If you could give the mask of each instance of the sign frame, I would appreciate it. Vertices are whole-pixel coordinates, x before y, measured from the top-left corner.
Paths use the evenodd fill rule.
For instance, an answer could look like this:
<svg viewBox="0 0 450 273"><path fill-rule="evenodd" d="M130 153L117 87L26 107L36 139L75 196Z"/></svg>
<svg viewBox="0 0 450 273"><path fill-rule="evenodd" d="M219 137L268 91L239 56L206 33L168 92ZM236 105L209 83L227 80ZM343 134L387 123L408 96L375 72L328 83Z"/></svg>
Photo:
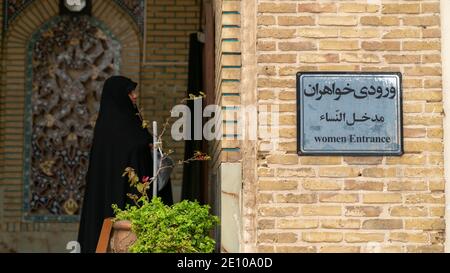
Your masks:
<svg viewBox="0 0 450 273"><path fill-rule="evenodd" d="M331 71L306 71L304 72L297 72L296 77L296 104L297 126L297 154L300 156L401 156L404 154L403 111L403 93L402 72L375 72ZM302 100L303 96L301 90L301 77L305 75L332 75L337 76L341 75L344 76L353 75L394 76L398 77L398 96L397 101L398 105L397 114L398 112L397 121L397 125L398 143L400 146L398 150L393 152L380 150L380 151L369 152L363 151L342 151L332 150L328 151L324 150L320 151L305 151L302 141L304 140L301 132L302 128L302 120L303 116L301 114Z"/></svg>

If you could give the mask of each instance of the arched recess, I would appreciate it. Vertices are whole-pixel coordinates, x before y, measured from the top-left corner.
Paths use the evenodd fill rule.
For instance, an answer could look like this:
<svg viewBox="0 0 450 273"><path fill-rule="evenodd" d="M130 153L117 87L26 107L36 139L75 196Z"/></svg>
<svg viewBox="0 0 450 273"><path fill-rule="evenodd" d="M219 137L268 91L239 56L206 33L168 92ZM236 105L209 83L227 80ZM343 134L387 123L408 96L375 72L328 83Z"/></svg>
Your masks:
<svg viewBox="0 0 450 273"><path fill-rule="evenodd" d="M5 147L3 153L5 155L3 168L0 182L4 190L4 206L8 208L3 213L4 222L20 222L23 218L23 202L18 202L23 193L24 152L25 150L24 133L26 101L27 57L28 45L33 33L39 29L47 22L59 14L58 7L58 0L39 0L29 4L23 12L14 19L5 34L3 43L4 47L2 64L3 68L3 88L1 97L5 106L1 110L0 127L2 138L1 146ZM138 29L131 17L112 0L93 0L92 16L106 26L121 45L121 57L120 74L127 76L140 83L140 65L141 43Z"/></svg>

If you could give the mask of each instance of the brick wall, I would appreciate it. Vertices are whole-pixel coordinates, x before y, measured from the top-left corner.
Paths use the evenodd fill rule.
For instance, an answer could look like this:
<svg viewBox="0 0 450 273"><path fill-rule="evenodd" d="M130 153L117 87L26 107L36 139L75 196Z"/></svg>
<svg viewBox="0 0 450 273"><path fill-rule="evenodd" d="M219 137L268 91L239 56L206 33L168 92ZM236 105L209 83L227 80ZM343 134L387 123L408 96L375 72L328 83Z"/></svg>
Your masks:
<svg viewBox="0 0 450 273"><path fill-rule="evenodd" d="M444 239L444 192L443 169L441 64L440 51L439 1L278 1L258 0L257 46L258 74L258 105L275 104L280 106L279 148L263 139L259 142L258 163L258 182L257 247L260 252L369 252L373 251L390 252L442 252ZM403 73L404 85L404 134L405 154L401 157L300 157L296 155L296 126L295 73L299 71L337 71L394 71Z"/></svg>
<svg viewBox="0 0 450 273"><path fill-rule="evenodd" d="M140 102L144 110L145 118L149 120L158 122L160 130L170 114L172 107L179 104L187 95L188 64L189 50L189 34L198 31L199 26L200 6L198 0L147 0L147 37L145 61L143 65L142 86ZM163 139L165 147L174 151L172 156L175 161L184 160L184 141L177 141L172 140L169 127ZM175 201L180 199L183 173L183 168L179 165L172 174L172 183Z"/></svg>
<svg viewBox="0 0 450 273"><path fill-rule="evenodd" d="M0 195L2 199L0 203L0 221L0 253L5 251L34 252L66 252L65 248L68 241L76 239L78 223L42 223L24 222L22 218L23 190L23 183L22 179L24 162L23 153L25 82L26 52L30 36L43 24L58 13L58 0L46 0L44 4L40 1L36 1L28 6L11 24L4 38L3 46L2 73L0 104L1 113L0 120ZM121 73L139 82L140 73L139 59L140 49L140 43L136 27L129 16L119 9L117 5L111 1L93 1L93 16L108 26L115 37L122 44L121 59Z"/></svg>

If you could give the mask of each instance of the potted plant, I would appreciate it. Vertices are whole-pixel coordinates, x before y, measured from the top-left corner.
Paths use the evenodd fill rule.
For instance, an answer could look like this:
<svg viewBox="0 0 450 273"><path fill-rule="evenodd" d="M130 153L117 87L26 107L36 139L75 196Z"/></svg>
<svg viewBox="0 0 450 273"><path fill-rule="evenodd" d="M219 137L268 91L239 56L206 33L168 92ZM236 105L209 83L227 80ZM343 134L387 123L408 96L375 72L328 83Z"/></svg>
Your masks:
<svg viewBox="0 0 450 273"><path fill-rule="evenodd" d="M134 205L126 205L125 209L120 209L116 204L112 205L115 214L114 218L105 219L100 236L96 252L122 252L147 253L151 252L176 253L209 253L214 251L216 242L208 235L219 221L218 217L210 214L210 207L206 205L201 205L197 202L185 200L170 206L165 205L160 198L154 197L150 200L147 193L153 182L169 168L174 168L173 161L170 165L160 166L173 151L169 150L167 154L163 154L156 174L152 177L144 177L140 178L133 168L129 167L124 170L123 177L127 176L131 187L137 194L128 193L127 196L134 201ZM177 162L179 165L196 161L206 161L212 159L208 155L197 150L189 160ZM162 137L170 123L168 118L163 127L162 133L157 138L158 148L162 149ZM191 95L182 101L200 99L205 97L204 93L200 91L200 96ZM149 122L140 116L143 128L148 128Z"/></svg>
<svg viewBox="0 0 450 273"><path fill-rule="evenodd" d="M129 184L138 191L140 196L132 194L127 195L134 201L135 205L127 205L125 209L120 209L117 205L113 205L113 209L115 213L115 217L112 221L112 230L109 245L110 252L157 253L209 253L214 251L215 247L215 242L209 235L210 232L219 221L218 217L210 214L208 205L201 205L197 202L185 200L170 206L165 205L159 197L155 197L150 200L147 194L147 190L152 182L150 178L146 177L140 179L132 168L127 168L123 174L128 177Z"/></svg>

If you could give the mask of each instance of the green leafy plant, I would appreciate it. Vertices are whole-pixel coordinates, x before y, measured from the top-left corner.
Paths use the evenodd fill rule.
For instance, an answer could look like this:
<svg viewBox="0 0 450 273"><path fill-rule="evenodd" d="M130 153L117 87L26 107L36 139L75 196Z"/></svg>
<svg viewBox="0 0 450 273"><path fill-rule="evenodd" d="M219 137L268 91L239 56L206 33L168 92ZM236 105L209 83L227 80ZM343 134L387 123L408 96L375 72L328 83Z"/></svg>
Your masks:
<svg viewBox="0 0 450 273"><path fill-rule="evenodd" d="M133 168L129 167L125 169L123 176L127 176L130 186L136 190L137 194L128 193L127 196L134 201L134 206L128 205L122 210L116 204L112 205L115 215L115 221L126 220L131 222L131 227L137 238L135 242L130 246L129 251L135 253L210 253L214 251L216 242L209 235L210 231L218 224L219 220L217 216L210 214L210 207L207 205L201 205L197 202L185 200L170 206L165 205L160 198L154 197L150 200L147 194L158 175L165 168L174 166L167 166L163 167L159 166L156 174L152 177L143 177L140 179ZM211 160L210 156L200 151L195 151L193 156L189 159L177 162L179 165L186 164L196 161L206 161ZM157 138L156 147L162 149L162 137L169 126L170 122L170 116L164 124L161 134ZM181 103L191 100L202 99L206 97L205 93L200 92L200 97L189 93L189 98L184 99ZM141 115L142 111L137 112L142 122L142 128L149 128L149 121L145 120ZM169 150L163 157L169 156L173 151Z"/></svg>
<svg viewBox="0 0 450 273"><path fill-rule="evenodd" d="M142 182L132 168L127 168L123 174L128 177L129 184L138 191L140 196L132 194L127 195L136 202L134 206L128 205L123 211L115 204L112 206L116 216L115 220L127 220L131 222L132 230L136 235L137 239L130 247L129 251L135 253L210 253L214 251L216 241L209 237L209 233L219 221L218 217L210 214L208 205L200 205L199 203L185 200L170 206L165 205L159 197L154 197L150 201L147 192L153 180L147 177L143 177Z"/></svg>

